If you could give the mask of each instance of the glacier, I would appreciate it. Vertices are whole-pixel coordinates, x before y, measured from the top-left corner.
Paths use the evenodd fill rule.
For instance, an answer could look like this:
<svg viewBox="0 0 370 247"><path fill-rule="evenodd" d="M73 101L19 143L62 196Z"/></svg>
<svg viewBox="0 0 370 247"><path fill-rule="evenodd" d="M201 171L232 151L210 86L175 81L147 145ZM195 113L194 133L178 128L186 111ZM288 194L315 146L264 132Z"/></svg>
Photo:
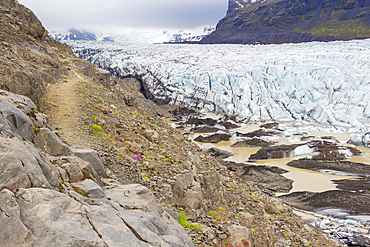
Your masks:
<svg viewBox="0 0 370 247"><path fill-rule="evenodd" d="M214 113L240 116L250 121L307 121L327 126L348 127L368 127L370 115L370 40L358 40L354 41L338 41L326 43L317 42L294 44L266 45L251 45L219 44L215 45L185 44L136 44L80 41L66 42L79 57L110 71L115 77L135 77L141 80L144 89L155 98L165 103L182 105L199 109L205 113Z"/></svg>

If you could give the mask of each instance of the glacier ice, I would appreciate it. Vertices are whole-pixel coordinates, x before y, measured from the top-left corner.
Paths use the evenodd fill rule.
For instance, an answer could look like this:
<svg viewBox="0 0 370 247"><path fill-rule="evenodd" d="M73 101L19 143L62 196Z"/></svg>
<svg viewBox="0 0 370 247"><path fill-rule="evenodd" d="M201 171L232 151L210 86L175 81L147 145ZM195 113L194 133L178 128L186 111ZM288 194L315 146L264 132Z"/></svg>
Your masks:
<svg viewBox="0 0 370 247"><path fill-rule="evenodd" d="M183 105L200 109L204 112L239 115L254 121L266 120L283 121L296 120L314 122L324 125L347 127L365 127L370 115L370 40L344 41L325 43L318 42L295 44L269 45L234 45L136 44L93 42L67 42L78 56L108 70L118 77L135 77L140 79L154 97L172 104Z"/></svg>

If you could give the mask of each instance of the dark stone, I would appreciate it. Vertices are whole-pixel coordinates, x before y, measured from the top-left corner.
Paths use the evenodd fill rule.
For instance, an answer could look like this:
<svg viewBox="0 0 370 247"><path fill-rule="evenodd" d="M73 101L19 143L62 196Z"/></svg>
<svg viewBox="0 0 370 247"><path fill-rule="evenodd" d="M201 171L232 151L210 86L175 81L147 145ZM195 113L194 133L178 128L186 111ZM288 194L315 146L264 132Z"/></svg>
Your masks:
<svg viewBox="0 0 370 247"><path fill-rule="evenodd" d="M227 141L229 140L231 136L228 134L214 134L206 137L200 136L194 139L194 141L206 143L217 143L221 141Z"/></svg>
<svg viewBox="0 0 370 247"><path fill-rule="evenodd" d="M229 152L225 150L223 150L216 148L211 148L206 150L205 149L205 153L209 154L219 159L226 159L236 154Z"/></svg>
<svg viewBox="0 0 370 247"><path fill-rule="evenodd" d="M222 130L216 127L195 127L197 128L193 128L189 130L196 133L214 133L220 130Z"/></svg>
<svg viewBox="0 0 370 247"><path fill-rule="evenodd" d="M203 119L197 118L191 118L193 117L189 118L186 122L186 124L193 125L197 125L195 126L201 125L203 125L214 126L217 122L218 121L210 118Z"/></svg>
<svg viewBox="0 0 370 247"><path fill-rule="evenodd" d="M238 128L241 126L232 123L230 122L224 121L220 121L216 123L219 124L223 126L227 129L231 129Z"/></svg>
<svg viewBox="0 0 370 247"><path fill-rule="evenodd" d="M277 127L279 124L277 123L268 123L266 124L260 125L261 128L269 129Z"/></svg>
<svg viewBox="0 0 370 247"><path fill-rule="evenodd" d="M274 143L275 142L271 142L265 141L261 139L257 138L252 138L254 139L250 139L237 142L230 146L233 147L259 147L273 145Z"/></svg>
<svg viewBox="0 0 370 247"><path fill-rule="evenodd" d="M251 138L258 137L267 136L271 136L280 135L281 133L281 131L277 130L268 130L260 129L252 132L246 133L244 133L236 132L236 136L239 137L247 137Z"/></svg>

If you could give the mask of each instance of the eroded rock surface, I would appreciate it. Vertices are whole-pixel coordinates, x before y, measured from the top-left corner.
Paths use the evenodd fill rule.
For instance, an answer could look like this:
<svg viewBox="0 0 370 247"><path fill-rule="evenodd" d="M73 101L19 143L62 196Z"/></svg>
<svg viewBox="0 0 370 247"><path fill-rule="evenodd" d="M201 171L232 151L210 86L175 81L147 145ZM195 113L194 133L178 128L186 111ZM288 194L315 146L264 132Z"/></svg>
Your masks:
<svg viewBox="0 0 370 247"><path fill-rule="evenodd" d="M123 185L111 178L103 178L107 173L99 157L95 151L78 148L73 150L54 133L44 126L37 132L34 145L23 135L33 128L34 122L24 113L8 101L2 100L0 106L0 111L4 113L6 109L12 109L24 119L21 125L14 125L5 118L1 118L5 124L1 126L1 132L5 131L7 135L0 138L0 226L0 242L2 246L120 246L124 243L133 246L193 246L192 242L182 226L158 204L154 195L150 190L141 185ZM194 182L198 189L199 197L202 198L201 184ZM22 132L24 125L28 128L26 132ZM189 204L196 208L194 201ZM27 107L33 104L23 103ZM39 114L35 108L33 114Z"/></svg>

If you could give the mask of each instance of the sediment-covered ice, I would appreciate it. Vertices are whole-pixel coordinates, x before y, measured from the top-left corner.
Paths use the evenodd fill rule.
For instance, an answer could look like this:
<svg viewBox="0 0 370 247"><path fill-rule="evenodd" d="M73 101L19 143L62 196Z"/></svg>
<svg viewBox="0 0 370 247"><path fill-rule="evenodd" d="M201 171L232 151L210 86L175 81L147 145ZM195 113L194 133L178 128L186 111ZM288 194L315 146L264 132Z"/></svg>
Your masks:
<svg viewBox="0 0 370 247"><path fill-rule="evenodd" d="M172 104L180 104L210 112L240 115L252 120L275 120L279 121L302 120L318 122L333 126L361 127L370 117L370 40L322 43L317 42L297 44L267 45L191 45L180 44L174 45L157 44L145 45L131 45L102 42L69 42L75 53L80 57L109 70L113 74L120 77L134 76L141 79L145 88L156 98Z"/></svg>

